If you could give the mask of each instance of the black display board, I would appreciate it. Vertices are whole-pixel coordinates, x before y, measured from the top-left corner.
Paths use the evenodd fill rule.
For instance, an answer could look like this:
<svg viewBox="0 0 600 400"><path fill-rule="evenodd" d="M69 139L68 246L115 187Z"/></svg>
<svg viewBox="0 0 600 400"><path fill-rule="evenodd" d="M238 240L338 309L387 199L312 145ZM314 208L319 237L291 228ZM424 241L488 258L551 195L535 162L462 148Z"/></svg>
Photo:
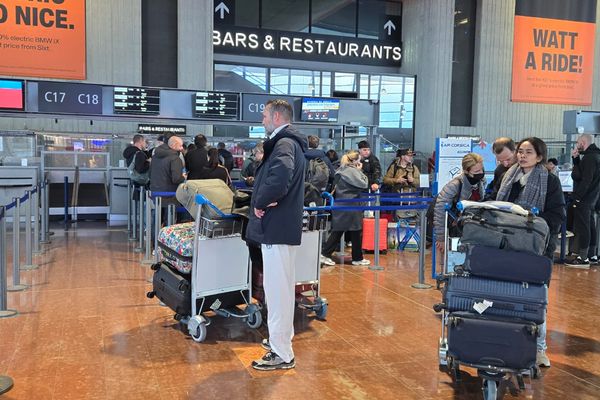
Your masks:
<svg viewBox="0 0 600 400"><path fill-rule="evenodd" d="M215 119L239 120L239 94L235 93L211 92L205 91L203 92L196 92L194 98L193 111L194 117L198 118Z"/></svg>
<svg viewBox="0 0 600 400"><path fill-rule="evenodd" d="M157 115L159 115L160 111L160 90L156 89L152 89L128 87L114 87L114 110L115 114Z"/></svg>
<svg viewBox="0 0 600 400"><path fill-rule="evenodd" d="M102 85L79 84L58 82L38 82L38 112L57 113L80 114L102 114Z"/></svg>

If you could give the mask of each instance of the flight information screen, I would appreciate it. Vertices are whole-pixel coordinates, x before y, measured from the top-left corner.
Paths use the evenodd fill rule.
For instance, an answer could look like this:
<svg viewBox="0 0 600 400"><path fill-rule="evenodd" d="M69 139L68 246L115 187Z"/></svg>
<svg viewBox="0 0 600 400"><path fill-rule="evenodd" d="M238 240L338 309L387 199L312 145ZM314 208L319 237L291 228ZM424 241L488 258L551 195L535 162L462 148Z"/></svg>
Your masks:
<svg viewBox="0 0 600 400"><path fill-rule="evenodd" d="M156 89L151 89L127 87L114 87L114 112L117 114L153 115L158 115L160 111L160 90Z"/></svg>
<svg viewBox="0 0 600 400"><path fill-rule="evenodd" d="M10 80L0 79L0 110L11 110L24 111L24 82L20 80Z"/></svg>
<svg viewBox="0 0 600 400"><path fill-rule="evenodd" d="M239 94L235 93L209 92L196 92L194 99L194 115L196 118L215 119L220 119L235 120L239 119Z"/></svg>

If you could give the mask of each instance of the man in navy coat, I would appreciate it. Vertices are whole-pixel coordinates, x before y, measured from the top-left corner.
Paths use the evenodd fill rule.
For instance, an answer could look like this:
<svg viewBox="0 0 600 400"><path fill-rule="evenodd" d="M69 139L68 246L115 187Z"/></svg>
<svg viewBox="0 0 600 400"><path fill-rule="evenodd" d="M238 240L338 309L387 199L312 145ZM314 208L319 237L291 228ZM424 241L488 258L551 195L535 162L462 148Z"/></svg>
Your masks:
<svg viewBox="0 0 600 400"><path fill-rule="evenodd" d="M290 125L294 110L285 100L272 100L267 103L263 112L263 124L270 138L264 142L264 154L262 164L257 168L251 204L252 210L246 234L247 239L261 244L263 258L265 299L268 306L268 317L269 339L264 339L262 345L268 352L260 359L252 362L252 367L259 370L291 369L295 367L295 360L292 348L294 310L295 306L295 266L296 252L301 242L304 193L305 153L307 146L307 138Z"/></svg>

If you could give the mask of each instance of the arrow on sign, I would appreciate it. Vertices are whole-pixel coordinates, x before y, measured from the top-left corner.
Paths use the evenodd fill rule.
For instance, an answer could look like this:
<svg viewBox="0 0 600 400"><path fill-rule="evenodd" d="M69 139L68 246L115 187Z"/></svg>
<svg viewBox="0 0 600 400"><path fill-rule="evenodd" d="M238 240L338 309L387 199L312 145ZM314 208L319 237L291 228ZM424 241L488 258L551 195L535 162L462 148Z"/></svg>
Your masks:
<svg viewBox="0 0 600 400"><path fill-rule="evenodd" d="M222 2L220 2L215 8L215 12L219 12L220 14L220 19L224 19L225 15L225 13L230 13L229 8ZM395 27L394 28L395 30Z"/></svg>
<svg viewBox="0 0 600 400"><path fill-rule="evenodd" d="M392 34L390 33L394 30L396 30L396 26L394 24L391 20L388 20L384 26L384 30L388 30L387 31L388 36Z"/></svg>

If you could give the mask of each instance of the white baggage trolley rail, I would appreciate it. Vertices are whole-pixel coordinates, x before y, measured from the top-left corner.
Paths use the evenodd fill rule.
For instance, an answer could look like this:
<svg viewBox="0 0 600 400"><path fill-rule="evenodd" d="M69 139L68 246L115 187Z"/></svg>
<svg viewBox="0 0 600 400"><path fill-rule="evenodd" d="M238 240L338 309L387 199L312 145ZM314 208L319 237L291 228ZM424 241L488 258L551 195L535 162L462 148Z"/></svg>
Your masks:
<svg viewBox="0 0 600 400"><path fill-rule="evenodd" d="M187 326L188 331L195 342L204 342L210 320L206 314L212 312L220 316L244 319L250 328L259 328L262 323L261 306L252 302L251 283L251 272L247 245L241 238L242 221L239 216L223 213L201 194L197 194L195 200L199 205L194 226L194 238L192 264L190 275L191 315L178 315L174 317ZM209 207L217 212L222 218L215 221L201 216L203 207ZM232 305L246 305L243 310ZM160 268L160 263L154 265L153 269ZM147 297L154 297L154 293L150 292Z"/></svg>

